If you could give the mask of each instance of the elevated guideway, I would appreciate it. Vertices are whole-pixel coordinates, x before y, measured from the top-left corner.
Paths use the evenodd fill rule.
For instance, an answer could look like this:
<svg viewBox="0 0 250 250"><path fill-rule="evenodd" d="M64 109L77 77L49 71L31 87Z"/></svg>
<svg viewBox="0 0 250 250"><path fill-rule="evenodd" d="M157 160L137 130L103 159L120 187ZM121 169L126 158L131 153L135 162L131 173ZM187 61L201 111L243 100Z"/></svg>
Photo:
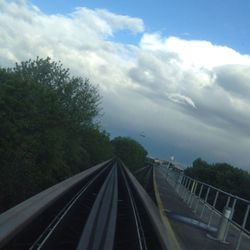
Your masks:
<svg viewBox="0 0 250 250"><path fill-rule="evenodd" d="M97 165L62 182L34 196L0 215L0 249L67 249L106 250L114 249L127 250L194 250L250 250L249 228L250 224L250 202L231 195L213 187L195 180L183 175L181 169L173 167L169 168L165 165L147 166L137 171L134 176L121 161L113 159ZM222 211L224 207L231 209L231 214L225 222ZM239 220L239 212L244 215Z"/></svg>
<svg viewBox="0 0 250 250"><path fill-rule="evenodd" d="M93 167L58 184L36 195L14 207L0 215L0 248L8 250L11 249L64 249L109 250L113 249L122 250L163 250L167 249L172 250L176 250L174 242L163 224L158 210L155 204L146 192L121 161L114 159Z"/></svg>

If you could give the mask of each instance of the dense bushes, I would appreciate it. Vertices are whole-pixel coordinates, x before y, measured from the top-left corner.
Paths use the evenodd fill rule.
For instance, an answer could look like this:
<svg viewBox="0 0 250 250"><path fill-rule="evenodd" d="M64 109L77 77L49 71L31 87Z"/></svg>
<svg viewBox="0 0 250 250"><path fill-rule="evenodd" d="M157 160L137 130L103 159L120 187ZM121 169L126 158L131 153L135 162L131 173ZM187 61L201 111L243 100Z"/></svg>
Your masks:
<svg viewBox="0 0 250 250"><path fill-rule="evenodd" d="M129 169L133 171L140 168L144 166L147 153L147 152L142 145L141 145L136 141L130 138L126 137L117 137L112 140L112 144L114 148L114 151L115 155L119 157L125 164Z"/></svg>
<svg viewBox="0 0 250 250"><path fill-rule="evenodd" d="M61 64L53 62L49 59L38 59L34 61L23 62L10 69L0 69L0 194L0 210L3 210L39 191L61 180L86 168L95 163L112 157L113 152L108 133L100 130L93 120L99 113L100 96L97 89L87 80L70 76L69 70L63 68Z"/></svg>
<svg viewBox="0 0 250 250"><path fill-rule="evenodd" d="M225 163L208 164L208 163L200 159L198 159L193 162L193 166L185 170L185 174L189 176L219 188L223 190L246 199L250 200L250 175L248 172Z"/></svg>

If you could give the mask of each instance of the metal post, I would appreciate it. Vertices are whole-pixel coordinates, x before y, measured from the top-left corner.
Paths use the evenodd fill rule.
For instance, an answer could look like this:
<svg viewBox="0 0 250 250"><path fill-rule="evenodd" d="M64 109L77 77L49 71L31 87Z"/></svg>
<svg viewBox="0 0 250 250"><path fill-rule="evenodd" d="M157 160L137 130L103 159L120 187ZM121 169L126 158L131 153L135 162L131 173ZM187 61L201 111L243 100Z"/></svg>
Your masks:
<svg viewBox="0 0 250 250"><path fill-rule="evenodd" d="M188 192L191 192L189 191L192 181L191 177L190 179L189 177L189 182L186 193L186 196L184 200L186 202L188 200L187 195L188 197Z"/></svg>
<svg viewBox="0 0 250 250"><path fill-rule="evenodd" d="M232 207L233 211L235 210L236 202L237 202L237 198L235 196Z"/></svg>
<svg viewBox="0 0 250 250"><path fill-rule="evenodd" d="M185 188L184 193L182 198L184 199L182 200L185 200L187 192L188 187L190 182L190 178L188 177L187 176L187 180L185 184Z"/></svg>
<svg viewBox="0 0 250 250"><path fill-rule="evenodd" d="M182 178L181 183L183 186L183 182L185 177L185 176L182 172Z"/></svg>
<svg viewBox="0 0 250 250"><path fill-rule="evenodd" d="M232 208L226 207L225 207L223 211L223 214L220 221L219 228L217 234L217 239L220 241L225 241L227 235L226 235L228 231L227 228L228 228L229 220L231 216L232 210Z"/></svg>
<svg viewBox="0 0 250 250"><path fill-rule="evenodd" d="M212 218L212 217L214 213L215 208L219 193L219 191L217 191L216 194L212 207L212 210L209 217L208 226L210 225Z"/></svg>
<svg viewBox="0 0 250 250"><path fill-rule="evenodd" d="M243 221L241 231L238 239L236 250L240 250L239 249L241 242L243 230L242 229L245 229L245 227L248 217L250 208L250 204L248 204L244 217L244 220Z"/></svg>
<svg viewBox="0 0 250 250"><path fill-rule="evenodd" d="M203 186L205 185L201 184L200 190L199 193L198 198L194 211L194 213L196 213L198 208L198 205L200 201L201 195L203 190Z"/></svg>
<svg viewBox="0 0 250 250"><path fill-rule="evenodd" d="M196 194L197 186L198 186L198 182L196 181L195 180L195 184L193 193L190 203L189 207L192 208L192 205L195 199L196 196L197 198Z"/></svg>
<svg viewBox="0 0 250 250"><path fill-rule="evenodd" d="M232 206L232 211L230 216L230 220L232 220L234 214L235 208L235 207L237 200L238 199L234 198ZM230 224L229 222L227 225L227 226L225 235L223 240L225 243L226 239L226 235L227 236ZM229 201L227 201L227 205L229 205L229 202L231 199L233 197L231 197L228 199Z"/></svg>
<svg viewBox="0 0 250 250"><path fill-rule="evenodd" d="M189 207L191 207L192 201L195 194L196 189L197 185L197 183L194 179L193 182L191 190L191 194L188 201Z"/></svg>
<svg viewBox="0 0 250 250"><path fill-rule="evenodd" d="M184 186L183 190L182 199L184 200L186 192L187 187L189 182L189 178L187 175L186 178L183 188Z"/></svg>
<svg viewBox="0 0 250 250"><path fill-rule="evenodd" d="M187 176L184 176L182 186L182 190L180 196L182 199L185 191L185 187L187 180Z"/></svg>
<svg viewBox="0 0 250 250"><path fill-rule="evenodd" d="M231 198L232 197L228 196L226 204L226 207L229 207L230 202Z"/></svg>
<svg viewBox="0 0 250 250"><path fill-rule="evenodd" d="M196 180L192 179L192 186L190 190L189 198L187 200L187 204L189 204L191 199L193 195L193 191L195 186L195 181Z"/></svg>
<svg viewBox="0 0 250 250"><path fill-rule="evenodd" d="M205 199L203 203L204 203L204 205L201 212L200 217L201 218L202 218L205 206L206 206L206 204L210 190L210 186L209 185L206 193Z"/></svg>

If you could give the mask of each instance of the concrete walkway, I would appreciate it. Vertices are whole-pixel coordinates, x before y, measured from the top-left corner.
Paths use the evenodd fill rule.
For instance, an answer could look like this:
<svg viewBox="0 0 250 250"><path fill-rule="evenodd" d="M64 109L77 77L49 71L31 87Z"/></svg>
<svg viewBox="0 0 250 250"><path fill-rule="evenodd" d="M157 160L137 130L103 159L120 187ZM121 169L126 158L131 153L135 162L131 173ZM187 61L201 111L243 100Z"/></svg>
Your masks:
<svg viewBox="0 0 250 250"><path fill-rule="evenodd" d="M170 184L166 182L165 176L160 168L155 168L155 181L157 188L156 193L157 191L161 201L161 206L165 209L165 213L172 229L181 248L181 249L186 250L231 250L236 249L237 239L237 235L231 236L230 244L225 244L208 238L207 235L209 232L199 226L203 225L196 222L201 221L178 195L174 189ZM250 238L249 241L242 242L240 250L250 250ZM187 221L180 220L186 217ZM194 222L192 223L187 223L189 221ZM190 218L195 220L190 220Z"/></svg>

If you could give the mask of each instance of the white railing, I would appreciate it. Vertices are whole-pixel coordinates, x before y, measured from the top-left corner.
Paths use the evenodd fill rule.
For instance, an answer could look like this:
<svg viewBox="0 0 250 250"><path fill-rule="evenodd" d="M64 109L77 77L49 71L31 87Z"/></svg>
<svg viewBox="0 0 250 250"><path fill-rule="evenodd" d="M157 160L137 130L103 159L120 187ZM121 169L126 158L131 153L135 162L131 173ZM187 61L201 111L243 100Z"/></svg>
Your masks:
<svg viewBox="0 0 250 250"><path fill-rule="evenodd" d="M223 241L227 242L228 233L229 229L234 231L234 236L236 233L237 237L236 250L239 250L241 245L243 236L249 239L250 235L250 201L237 196L233 195L215 187L205 183L196 180L185 175L184 174L173 169L165 166L160 166L161 171L162 171L167 182L175 189L177 193L183 200L193 211L197 216L209 226L214 226L218 228L219 226L220 219L223 215L223 211L225 208L229 208L231 212L228 222L226 230Z"/></svg>

